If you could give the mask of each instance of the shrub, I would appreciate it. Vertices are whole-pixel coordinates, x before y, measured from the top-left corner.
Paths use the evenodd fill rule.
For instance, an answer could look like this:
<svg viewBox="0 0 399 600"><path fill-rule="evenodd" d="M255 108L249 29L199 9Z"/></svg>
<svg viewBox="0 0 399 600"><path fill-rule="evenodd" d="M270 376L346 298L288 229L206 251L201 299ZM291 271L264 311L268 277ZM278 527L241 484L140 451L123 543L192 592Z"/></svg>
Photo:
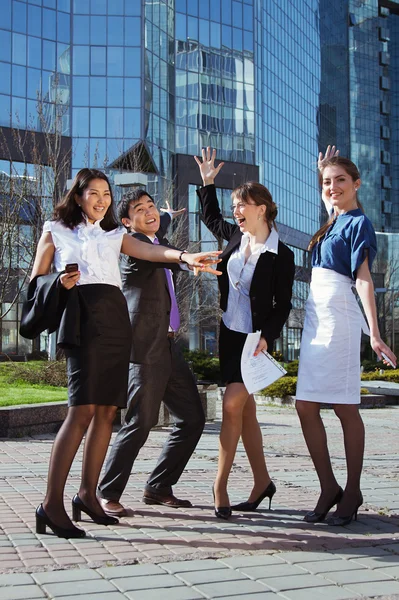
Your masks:
<svg viewBox="0 0 399 600"><path fill-rule="evenodd" d="M284 358L282 352L277 350L272 352L272 355L275 360L279 362L283 362Z"/></svg>
<svg viewBox="0 0 399 600"><path fill-rule="evenodd" d="M48 355L47 351L39 351L37 350L26 354L26 360L29 361L39 361L39 360L43 361L47 361L48 359Z"/></svg>
<svg viewBox="0 0 399 600"><path fill-rule="evenodd" d="M361 363L361 364L363 368L363 372L371 372L377 370L386 368L383 362L382 361L378 361L365 359Z"/></svg>
<svg viewBox="0 0 399 600"><path fill-rule="evenodd" d="M260 392L261 395L267 396L275 398L282 398L285 396L292 396L296 394L296 389L297 377L291 376L284 376Z"/></svg>
<svg viewBox="0 0 399 600"><path fill-rule="evenodd" d="M219 359L207 352L198 350L191 351L187 349L183 350L183 354L190 365L198 380L212 381L216 383L220 381L220 372Z"/></svg>
<svg viewBox="0 0 399 600"><path fill-rule="evenodd" d="M362 374L361 379L365 381L370 381L375 380L386 381L395 383L399 383L399 369L386 369L381 375L379 371L368 372ZM385 364L382 368L386 368Z"/></svg>
<svg viewBox="0 0 399 600"><path fill-rule="evenodd" d="M20 382L32 384L43 384L58 387L67 387L66 361L51 361L49 362L44 362L41 364L17 363L9 364L7 370L6 377L7 383L16 383Z"/></svg>
<svg viewBox="0 0 399 600"><path fill-rule="evenodd" d="M298 371L299 361L297 360L295 360L290 362L285 365L285 368L287 372L287 376L296 376L298 375Z"/></svg>

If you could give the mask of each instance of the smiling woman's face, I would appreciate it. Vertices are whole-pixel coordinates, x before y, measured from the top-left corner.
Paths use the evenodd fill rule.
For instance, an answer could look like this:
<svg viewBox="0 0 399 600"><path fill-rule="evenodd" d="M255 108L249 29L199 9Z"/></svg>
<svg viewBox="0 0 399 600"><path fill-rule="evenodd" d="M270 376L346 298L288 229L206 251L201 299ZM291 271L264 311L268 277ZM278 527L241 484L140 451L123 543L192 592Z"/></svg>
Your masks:
<svg viewBox="0 0 399 600"><path fill-rule="evenodd" d="M110 189L108 184L105 180L96 178L91 180L83 192L82 196L76 196L76 201L88 218L89 222L93 223L103 218L105 215L112 201Z"/></svg>
<svg viewBox="0 0 399 600"><path fill-rule="evenodd" d="M337 212L345 212L357 208L356 193L361 183L360 179L354 181L342 166L338 165L326 167L323 172L323 181L322 179L323 194L328 201L334 208Z"/></svg>

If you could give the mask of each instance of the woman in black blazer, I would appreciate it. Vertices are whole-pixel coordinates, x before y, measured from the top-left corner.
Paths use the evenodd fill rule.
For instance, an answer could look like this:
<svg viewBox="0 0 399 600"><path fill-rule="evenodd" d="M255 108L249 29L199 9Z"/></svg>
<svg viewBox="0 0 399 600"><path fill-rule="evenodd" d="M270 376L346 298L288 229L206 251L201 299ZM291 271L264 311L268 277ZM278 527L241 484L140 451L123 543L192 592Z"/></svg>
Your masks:
<svg viewBox="0 0 399 600"><path fill-rule="evenodd" d="M241 435L254 477L254 485L248 500L237 505L232 508L241 511L254 511L265 497L269 497L269 508L276 489L269 475L264 457L262 435L256 416L256 406L253 396L248 393L243 383L240 366L242 350L248 333L261 330L261 337L254 355L266 350L272 351L274 339L278 338L291 309L291 299L295 268L293 252L279 240L274 221L277 215L277 208L268 189L256 182L248 182L235 189L232 194L232 209L236 224L230 223L223 219L217 199L214 180L224 163L215 166L216 151L202 149L202 161L194 156L199 167L204 186L197 192L200 200L203 220L210 231L216 236L225 239L228 243L220 257L222 261L218 267L222 274L219 278L220 303L223 313L220 330L219 351L222 378L227 385L223 400L223 415L220 435L218 471L213 489L216 517L228 519L232 513L227 490L227 485L238 442Z"/></svg>

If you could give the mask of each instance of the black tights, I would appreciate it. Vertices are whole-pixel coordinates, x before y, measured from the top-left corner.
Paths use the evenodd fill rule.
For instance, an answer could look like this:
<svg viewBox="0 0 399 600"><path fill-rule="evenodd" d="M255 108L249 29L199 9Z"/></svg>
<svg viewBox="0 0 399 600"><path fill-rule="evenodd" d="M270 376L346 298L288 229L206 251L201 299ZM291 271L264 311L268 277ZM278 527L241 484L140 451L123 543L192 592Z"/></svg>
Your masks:
<svg viewBox="0 0 399 600"><path fill-rule="evenodd" d="M321 494L315 510L319 512L323 512L337 493L339 485L333 472L327 444L327 438L325 428L320 415L320 403L297 400L296 407L299 416L304 437L319 479L321 488ZM343 431L347 471L347 479L344 496L337 510L338 516L347 516L351 514L357 505L361 496L360 487L360 481L363 463L365 434L364 427L357 405L334 404L334 411L340 420Z"/></svg>
<svg viewBox="0 0 399 600"><path fill-rule="evenodd" d="M54 441L50 460L48 476L47 491L43 506L50 519L58 526L68 528L72 526L64 506L64 491L67 478L72 464L85 433L86 437L84 446L81 483L78 494L82 501L97 514L104 515L103 511L97 500L96 494L97 484L112 432L112 426L117 410L116 406L100 406L92 404L88 405L69 407L67 416Z"/></svg>

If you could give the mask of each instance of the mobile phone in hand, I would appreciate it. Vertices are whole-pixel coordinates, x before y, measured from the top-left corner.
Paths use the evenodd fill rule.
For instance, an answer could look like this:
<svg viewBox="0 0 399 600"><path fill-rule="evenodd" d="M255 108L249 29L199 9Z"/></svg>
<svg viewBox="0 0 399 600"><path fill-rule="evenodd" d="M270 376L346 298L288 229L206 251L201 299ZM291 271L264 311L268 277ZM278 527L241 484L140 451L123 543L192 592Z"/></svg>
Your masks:
<svg viewBox="0 0 399 600"><path fill-rule="evenodd" d="M80 269L79 268L77 263L70 263L65 266L65 272L67 273L76 272Z"/></svg>
<svg viewBox="0 0 399 600"><path fill-rule="evenodd" d="M388 362L391 367L395 368L395 366L393 362L392 362L384 352L381 352L382 358Z"/></svg>

